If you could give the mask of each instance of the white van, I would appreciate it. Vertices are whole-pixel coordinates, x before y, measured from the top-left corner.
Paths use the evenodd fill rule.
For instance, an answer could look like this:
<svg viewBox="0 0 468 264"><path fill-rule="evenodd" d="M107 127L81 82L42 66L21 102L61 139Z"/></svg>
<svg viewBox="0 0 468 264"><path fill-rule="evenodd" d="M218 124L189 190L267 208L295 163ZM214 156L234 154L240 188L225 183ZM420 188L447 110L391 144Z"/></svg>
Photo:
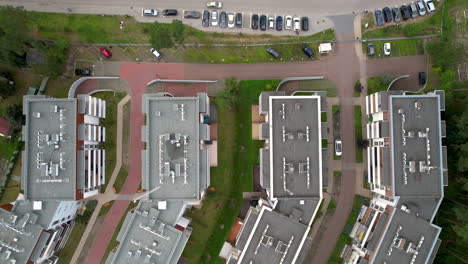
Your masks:
<svg viewBox="0 0 468 264"><path fill-rule="evenodd" d="M154 9L144 9L143 12L143 16L158 16L158 11Z"/></svg>
<svg viewBox="0 0 468 264"><path fill-rule="evenodd" d="M160 59L162 55L155 49L153 48L151 48L150 51L157 59Z"/></svg>

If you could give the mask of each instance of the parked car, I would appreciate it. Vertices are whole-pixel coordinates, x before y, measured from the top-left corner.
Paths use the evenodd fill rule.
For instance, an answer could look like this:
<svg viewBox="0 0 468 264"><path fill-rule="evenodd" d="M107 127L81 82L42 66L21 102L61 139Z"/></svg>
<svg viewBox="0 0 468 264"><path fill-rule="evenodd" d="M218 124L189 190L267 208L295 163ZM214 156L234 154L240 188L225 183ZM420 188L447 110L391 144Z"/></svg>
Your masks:
<svg viewBox="0 0 468 264"><path fill-rule="evenodd" d="M294 17L293 20L293 27L294 31L299 31L300 29L300 18L298 17Z"/></svg>
<svg viewBox="0 0 468 264"><path fill-rule="evenodd" d="M103 54L106 58L110 58L112 57L112 53L106 48L104 47L100 47L99 49L102 55Z"/></svg>
<svg viewBox="0 0 468 264"><path fill-rule="evenodd" d="M268 20L268 27L271 31L272 30L275 28L274 24L275 20L274 17L269 17Z"/></svg>
<svg viewBox="0 0 468 264"><path fill-rule="evenodd" d="M404 20L406 20L410 18L411 17L411 13L409 9L406 5L402 5L400 8L401 13L403 21Z"/></svg>
<svg viewBox="0 0 468 264"><path fill-rule="evenodd" d="M277 51L270 47L265 50L272 56L277 59L278 57L279 59L280 55Z"/></svg>
<svg viewBox="0 0 468 264"><path fill-rule="evenodd" d="M75 75L78 76L90 76L91 74L91 70L87 68L82 68L84 69L75 69Z"/></svg>
<svg viewBox="0 0 468 264"><path fill-rule="evenodd" d="M342 143L341 139L336 139L335 142L335 155L337 156L341 156L342 154Z"/></svg>
<svg viewBox="0 0 468 264"><path fill-rule="evenodd" d="M234 28L235 24L235 15L233 13L229 13L228 16L228 23L227 23L229 28Z"/></svg>
<svg viewBox="0 0 468 264"><path fill-rule="evenodd" d="M288 30L291 30L292 26L292 16L286 16L285 19L285 24L284 28Z"/></svg>
<svg viewBox="0 0 468 264"><path fill-rule="evenodd" d="M386 7L384 8L383 9L384 21L387 23L391 22L393 20L392 17L391 11L390 8Z"/></svg>
<svg viewBox="0 0 468 264"><path fill-rule="evenodd" d="M189 19L199 19L201 16L200 12L196 11L184 11L184 18Z"/></svg>
<svg viewBox="0 0 468 264"><path fill-rule="evenodd" d="M398 23L399 22L401 21L401 16L400 11L399 9L395 7L396 8L392 8L392 13L394 21Z"/></svg>
<svg viewBox="0 0 468 264"><path fill-rule="evenodd" d="M178 14L177 10L173 9L164 9L163 11L163 15L166 16L176 16Z"/></svg>
<svg viewBox="0 0 468 264"><path fill-rule="evenodd" d="M307 44L303 44L303 46L302 51L310 58L314 56L314 52L313 51Z"/></svg>
<svg viewBox="0 0 468 264"><path fill-rule="evenodd" d="M435 10L435 6L432 0L424 0L425 4L426 4L428 13L433 13Z"/></svg>
<svg viewBox="0 0 468 264"><path fill-rule="evenodd" d="M413 3L412 2L409 6L409 8L411 15L412 18L416 18L418 16L418 12L415 4Z"/></svg>
<svg viewBox="0 0 468 264"><path fill-rule="evenodd" d="M372 43L368 43L367 46L367 56L373 56L375 55L375 51L374 44Z"/></svg>
<svg viewBox="0 0 468 264"><path fill-rule="evenodd" d="M264 31L266 30L267 18L265 15L261 15L260 18L260 28L263 32Z"/></svg>
<svg viewBox="0 0 468 264"><path fill-rule="evenodd" d="M281 16L277 16L276 21L276 29L279 31L281 31L283 27L283 17Z"/></svg>
<svg viewBox="0 0 468 264"><path fill-rule="evenodd" d="M308 17L302 17L301 22L302 30L304 31L308 31L309 29L309 21Z"/></svg>
<svg viewBox="0 0 468 264"><path fill-rule="evenodd" d="M242 14L243 13L237 13L236 16L235 26L238 28L242 28L243 23Z"/></svg>
<svg viewBox="0 0 468 264"><path fill-rule="evenodd" d="M154 48L151 48L150 51L157 59L160 59L162 55Z"/></svg>
<svg viewBox="0 0 468 264"><path fill-rule="evenodd" d="M417 4L418 13L420 16L424 16L426 13L426 9L424 3L421 1L417 1L416 6Z"/></svg>
<svg viewBox="0 0 468 264"><path fill-rule="evenodd" d="M158 16L158 11L155 9L144 9L143 12L143 16Z"/></svg>
<svg viewBox="0 0 468 264"><path fill-rule="evenodd" d="M427 81L426 76L426 72L419 72L418 76L420 86L421 85L425 85Z"/></svg>
<svg viewBox="0 0 468 264"><path fill-rule="evenodd" d="M227 26L227 13L223 11L223 12L220 13L219 26L222 28L226 28Z"/></svg>
<svg viewBox="0 0 468 264"><path fill-rule="evenodd" d="M375 16L376 20L376 24L379 26L385 25L384 24L384 20L383 16L382 11L377 9L377 10L374 11Z"/></svg>
<svg viewBox="0 0 468 264"><path fill-rule="evenodd" d="M209 27L210 16L210 12L207 10L206 9L203 13L202 23L203 27Z"/></svg>
<svg viewBox="0 0 468 264"><path fill-rule="evenodd" d="M391 44L389 43L384 43L384 55L389 56L391 53Z"/></svg>
<svg viewBox="0 0 468 264"><path fill-rule="evenodd" d="M211 25L214 26L218 26L218 12L216 11L212 11L211 16Z"/></svg>
<svg viewBox="0 0 468 264"><path fill-rule="evenodd" d="M218 1L210 1L212 2L207 2L207 7L210 8L215 8L219 9L222 8L222 2Z"/></svg>
<svg viewBox="0 0 468 264"><path fill-rule="evenodd" d="M252 19L251 24L252 29L256 29L254 30L258 29L259 16L257 14L253 14L255 15L252 15Z"/></svg>

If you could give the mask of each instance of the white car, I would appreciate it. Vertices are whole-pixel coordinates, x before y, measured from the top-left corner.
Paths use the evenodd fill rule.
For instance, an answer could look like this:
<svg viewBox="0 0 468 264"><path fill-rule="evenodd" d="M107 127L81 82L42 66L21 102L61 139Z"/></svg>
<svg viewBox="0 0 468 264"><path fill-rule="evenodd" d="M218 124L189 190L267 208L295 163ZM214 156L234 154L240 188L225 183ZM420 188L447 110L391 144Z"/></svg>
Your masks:
<svg viewBox="0 0 468 264"><path fill-rule="evenodd" d="M155 49L156 48L151 48L150 51L157 59L160 59L161 58L161 54L159 53L160 52Z"/></svg>
<svg viewBox="0 0 468 264"><path fill-rule="evenodd" d="M300 18L298 17L294 17L293 21L293 25L294 31L299 31L300 29Z"/></svg>
<svg viewBox="0 0 468 264"><path fill-rule="evenodd" d="M336 139L335 142L335 155L337 156L341 156L342 154L342 143L341 139Z"/></svg>
<svg viewBox="0 0 468 264"><path fill-rule="evenodd" d="M271 30L275 29L274 28L274 21L275 21L274 17L269 17L268 20L268 28Z"/></svg>
<svg viewBox="0 0 468 264"><path fill-rule="evenodd" d="M284 28L288 30L291 30L292 26L292 16L287 16L286 15L285 20Z"/></svg>
<svg viewBox="0 0 468 264"><path fill-rule="evenodd" d="M391 44L389 43L384 43L384 55L389 56L391 53Z"/></svg>
<svg viewBox="0 0 468 264"><path fill-rule="evenodd" d="M211 2L207 2L207 7L210 8L214 8L221 9L222 7L222 2L218 1L213 1Z"/></svg>
<svg viewBox="0 0 468 264"><path fill-rule="evenodd" d="M158 16L158 10L154 9L144 9L143 12L143 16Z"/></svg>
<svg viewBox="0 0 468 264"><path fill-rule="evenodd" d="M230 28L234 28L235 24L235 15L233 13L229 13L228 16L228 27Z"/></svg>
<svg viewBox="0 0 468 264"><path fill-rule="evenodd" d="M418 12L420 16L424 16L426 13L425 5L424 5L422 1L418 1L416 4L417 6Z"/></svg>
<svg viewBox="0 0 468 264"><path fill-rule="evenodd" d="M424 0L425 3L427 7L427 11L430 13L433 13L435 10L435 6L432 0Z"/></svg>
<svg viewBox="0 0 468 264"><path fill-rule="evenodd" d="M214 26L218 26L218 15L217 11L213 11L211 15L211 25Z"/></svg>

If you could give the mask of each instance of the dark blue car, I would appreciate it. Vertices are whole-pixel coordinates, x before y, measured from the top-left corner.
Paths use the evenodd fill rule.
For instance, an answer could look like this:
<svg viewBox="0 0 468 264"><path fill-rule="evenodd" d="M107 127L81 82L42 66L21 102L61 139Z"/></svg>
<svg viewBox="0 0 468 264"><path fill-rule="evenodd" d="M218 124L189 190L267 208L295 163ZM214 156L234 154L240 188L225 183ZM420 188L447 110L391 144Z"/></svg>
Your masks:
<svg viewBox="0 0 468 264"><path fill-rule="evenodd" d="M384 20L383 16L382 11L377 9L377 10L374 11L377 25L380 26L384 25Z"/></svg>
<svg viewBox="0 0 468 264"><path fill-rule="evenodd" d="M276 29L279 31L281 31L283 27L283 18L282 16L278 16L276 19Z"/></svg>

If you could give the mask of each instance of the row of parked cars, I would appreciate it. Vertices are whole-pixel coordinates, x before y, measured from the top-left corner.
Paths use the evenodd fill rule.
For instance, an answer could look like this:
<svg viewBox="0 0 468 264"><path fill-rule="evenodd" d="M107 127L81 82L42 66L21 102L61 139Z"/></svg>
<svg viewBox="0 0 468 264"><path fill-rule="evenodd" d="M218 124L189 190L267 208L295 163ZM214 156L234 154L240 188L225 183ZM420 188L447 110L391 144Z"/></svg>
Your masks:
<svg viewBox="0 0 468 264"><path fill-rule="evenodd" d="M211 22L211 26L218 26L222 28L226 28L227 27L232 28L236 27L238 28L242 28L243 24L243 18L241 13L235 13L237 14L232 13L220 12L219 16L217 11L213 11L211 12L207 10L206 9L203 13L202 24L205 28L210 26L210 20Z"/></svg>
<svg viewBox="0 0 468 264"><path fill-rule="evenodd" d="M289 15L284 16L276 16L276 18L272 16L253 14L251 24L252 29L256 30L260 27L260 30L264 31L268 29L272 30L276 29L276 30L280 31L284 29L289 30L293 29L296 32L300 30L305 31L309 31L309 21L308 17L293 17Z"/></svg>
<svg viewBox="0 0 468 264"><path fill-rule="evenodd" d="M302 50L307 57L311 58L314 56L314 52L313 51L307 44L303 44L302 49ZM270 47L269 46L266 50L266 52L270 54L270 55L276 59L280 58L280 53L275 50L274 48Z"/></svg>
<svg viewBox="0 0 468 264"><path fill-rule="evenodd" d="M416 3L412 2L411 4L407 5L402 5L400 8L396 7L392 8L386 7L381 10L378 9L374 11L377 26L381 26L387 23L394 21L398 23L402 20L406 20L410 18L415 18L418 16L423 16L427 14L433 13L435 10L435 6L432 0L425 0L423 1L417 1Z"/></svg>

